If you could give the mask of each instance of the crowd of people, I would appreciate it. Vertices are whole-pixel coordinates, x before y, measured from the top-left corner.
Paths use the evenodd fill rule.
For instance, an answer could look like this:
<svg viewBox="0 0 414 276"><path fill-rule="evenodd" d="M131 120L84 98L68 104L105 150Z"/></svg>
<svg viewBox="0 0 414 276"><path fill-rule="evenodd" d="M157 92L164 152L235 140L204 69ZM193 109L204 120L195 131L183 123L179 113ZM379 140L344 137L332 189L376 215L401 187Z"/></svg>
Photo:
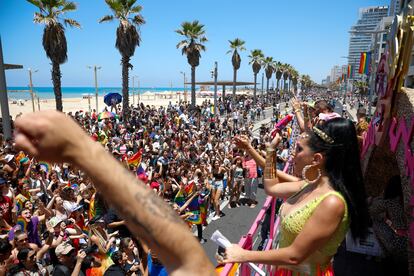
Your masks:
<svg viewBox="0 0 414 276"><path fill-rule="evenodd" d="M219 220L225 213L220 209L221 200L228 199L230 208L236 208L242 205L252 208L257 207L256 195L260 170L253 159L235 146L232 139L239 134L253 137L252 131L255 122L263 117L264 104L253 105L252 99L241 98L234 102L229 100L225 103L220 101L220 114L214 115L210 102L206 101L194 110L184 103L157 108L141 104L131 108L130 116L124 120L121 112L109 113L109 117L103 119L95 112L90 113L81 111L67 114L81 126L91 139L101 146L168 204L187 224L189 228L195 227L200 244L207 241L202 234L203 226L207 225L207 217L211 214L213 220ZM0 180L3 197L1 205L2 213L1 221L4 246L2 268L10 274L27 273L38 273L43 276L48 271L54 275L70 275L72 270L91 275L100 275L118 268L129 275L143 275L146 270L154 276L157 270L165 270L154 252L138 237L132 235L126 227L125 221L96 188L92 180L78 167L69 163L43 162L27 153L16 149L13 140L3 141L2 154L2 174ZM258 137L253 141L255 149L264 150L264 141ZM34 261L26 265L25 260Z"/></svg>
<svg viewBox="0 0 414 276"><path fill-rule="evenodd" d="M302 102L295 98L291 102L292 114L296 116L295 123L273 132L264 124L258 133L253 133L254 125L264 116L265 104L254 104L248 97L220 102L220 110L215 115L212 105L207 101L195 108L183 103L158 108L141 105L132 107L127 118L123 118L120 111L104 118L99 114L80 111L65 116L41 114L32 126L25 126L31 119L25 115L16 122L16 140L3 141L0 184L2 191L1 208L0 275L165 275L181 269L206 269L203 273L208 274L211 267L199 247L183 234L191 250L177 251L177 256L171 257L172 243L180 239L179 234L167 242L164 230L170 227L194 229L201 244L207 241L203 236L203 229L210 214L213 221L223 217L225 210L220 209L221 201L227 198L229 208L256 208L256 194L261 180L267 194L281 198L291 197L283 204L279 216L292 220L282 227L281 246L287 249L264 252L245 251L235 245L227 250L220 262L254 262L280 265L279 274L287 270L315 275L314 271L331 272L330 261L349 227L355 236L363 236L366 229L366 207L358 157L357 130L362 121L355 124L333 112L332 95L320 100L318 93L302 94ZM140 186L129 188L133 181L143 183L151 192L146 201L136 198L129 189L139 190ZM290 158L293 153L293 176L280 171ZM165 205L181 220L177 224L164 212L157 209ZM278 105L271 122L276 123L287 114ZM73 130L75 126L64 127L69 116L84 130L81 134ZM193 260L193 268L185 264L186 254L198 253L199 261ZM117 160L116 165L96 151L104 150ZM294 268L309 258L312 262L303 270ZM292 127L302 134L293 142ZM302 215L291 218L302 207L307 211ZM89 140L79 142L76 133L80 136L86 135ZM358 134L362 136L367 127L366 122ZM39 120L50 128L43 126L35 127ZM119 174L129 169L128 177ZM99 149L91 150L92 146L99 145ZM313 231L310 223L320 230ZM150 216L154 222L146 224Z"/></svg>

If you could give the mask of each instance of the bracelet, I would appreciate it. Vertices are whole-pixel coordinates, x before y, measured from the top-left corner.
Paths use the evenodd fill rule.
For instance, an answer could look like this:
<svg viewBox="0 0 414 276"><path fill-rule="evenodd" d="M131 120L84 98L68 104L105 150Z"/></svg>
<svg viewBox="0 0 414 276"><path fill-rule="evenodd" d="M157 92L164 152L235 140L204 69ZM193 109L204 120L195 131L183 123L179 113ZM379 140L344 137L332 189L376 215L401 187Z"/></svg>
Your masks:
<svg viewBox="0 0 414 276"><path fill-rule="evenodd" d="M277 149L271 148L266 148L266 152L275 152L276 150Z"/></svg>
<svg viewBox="0 0 414 276"><path fill-rule="evenodd" d="M294 109L294 113L300 112L300 109Z"/></svg>

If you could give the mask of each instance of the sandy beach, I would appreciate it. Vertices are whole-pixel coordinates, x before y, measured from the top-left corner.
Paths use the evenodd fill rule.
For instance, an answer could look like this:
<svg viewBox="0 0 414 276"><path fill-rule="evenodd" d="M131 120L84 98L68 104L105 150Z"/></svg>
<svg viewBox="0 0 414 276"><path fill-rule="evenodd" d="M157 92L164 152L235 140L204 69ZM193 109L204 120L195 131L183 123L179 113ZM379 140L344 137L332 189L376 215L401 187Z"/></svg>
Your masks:
<svg viewBox="0 0 414 276"><path fill-rule="evenodd" d="M139 102L143 102L145 105L166 106L170 103L174 104L180 100L178 99L184 100L184 96L176 93L145 93L141 95ZM63 98L63 112L73 112L81 110L88 111L96 108L96 103L94 95L89 102L87 98L78 97L80 98ZM24 104L20 105L18 101L9 100L9 108L10 114L13 118L20 113L29 113L33 111L31 100L19 100ZM40 99L39 103L35 99L35 110L38 111L40 106L40 110L52 110L56 108L55 101L54 99ZM102 111L106 106L103 100L103 95L98 98L98 103L99 111ZM131 105L133 102L138 103L138 97L135 95L135 102L132 96L128 97ZM209 97L199 98L197 100L197 104L201 104L206 99L213 99ZM188 100L190 100L190 96L188 96Z"/></svg>
<svg viewBox="0 0 414 276"><path fill-rule="evenodd" d="M164 106L168 106L169 103L175 104L180 100L184 100L183 92L164 92L158 93L146 92L140 95L139 102L143 102L145 105ZM94 95L89 102L87 98L78 97L80 98L63 98L63 112L73 112L81 110L86 111L95 109L96 103ZM31 100L21 100L17 101L13 100L9 100L9 107L10 115L14 118L19 114L29 113L33 111ZM56 107L54 99L40 99L39 103L35 99L35 111L42 110L54 110ZM213 102L212 92L204 95L201 97L197 97L196 103L200 104L207 99ZM103 111L106 106L103 100L103 96L99 96L98 101L99 111ZM133 96L128 97L131 105L133 103L138 104L138 98L135 94L135 101ZM187 100L190 101L190 93L188 90L187 96ZM247 91L238 91L237 94L245 94ZM228 92L226 94L228 95L232 92ZM19 105L20 101L23 105ZM219 96L221 96L220 92Z"/></svg>

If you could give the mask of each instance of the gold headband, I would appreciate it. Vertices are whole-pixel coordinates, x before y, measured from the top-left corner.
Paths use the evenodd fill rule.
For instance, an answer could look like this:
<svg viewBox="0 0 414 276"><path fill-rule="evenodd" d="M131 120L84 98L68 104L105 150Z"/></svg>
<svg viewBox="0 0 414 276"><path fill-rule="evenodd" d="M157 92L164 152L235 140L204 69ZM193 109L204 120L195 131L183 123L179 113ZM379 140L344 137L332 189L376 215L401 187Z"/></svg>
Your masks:
<svg viewBox="0 0 414 276"><path fill-rule="evenodd" d="M332 144L334 143L334 140L329 136L325 133L316 127L314 125L313 129L314 133L324 141L327 143Z"/></svg>

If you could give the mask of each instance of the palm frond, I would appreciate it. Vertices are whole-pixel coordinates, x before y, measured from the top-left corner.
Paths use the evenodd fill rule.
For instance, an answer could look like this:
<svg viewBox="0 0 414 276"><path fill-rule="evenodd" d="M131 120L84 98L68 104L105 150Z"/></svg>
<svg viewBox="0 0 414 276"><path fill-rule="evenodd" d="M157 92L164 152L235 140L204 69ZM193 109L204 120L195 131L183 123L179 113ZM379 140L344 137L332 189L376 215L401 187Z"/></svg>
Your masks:
<svg viewBox="0 0 414 276"><path fill-rule="evenodd" d="M64 23L66 27L67 26L69 25L71 27L81 28L81 27L80 23L73 19L64 19Z"/></svg>
<svg viewBox="0 0 414 276"><path fill-rule="evenodd" d="M182 40L184 41L180 41L177 45L176 47L177 49L180 48L188 47L189 45L189 44L187 40Z"/></svg>
<svg viewBox="0 0 414 276"><path fill-rule="evenodd" d="M42 2L39 0L25 0L28 2L40 9L42 11L44 11L44 7Z"/></svg>
<svg viewBox="0 0 414 276"><path fill-rule="evenodd" d="M76 3L72 2L65 2L62 7L60 11L62 12L60 13L63 13L76 10L77 8L77 7Z"/></svg>
<svg viewBox="0 0 414 276"><path fill-rule="evenodd" d="M132 19L131 21L136 25L138 26L141 25L145 24L145 22L144 18L140 15L135 15Z"/></svg>
<svg viewBox="0 0 414 276"><path fill-rule="evenodd" d="M123 10L123 6L121 2L117 0L105 0L105 1L109 7L115 15L116 17L120 17L122 15L124 8Z"/></svg>
<svg viewBox="0 0 414 276"><path fill-rule="evenodd" d="M112 21L114 18L115 17L111 15L107 15L103 17L98 21L99 23Z"/></svg>
<svg viewBox="0 0 414 276"><path fill-rule="evenodd" d="M39 24L46 24L49 18L46 16L38 12L35 12L34 15L33 22Z"/></svg>
<svg viewBox="0 0 414 276"><path fill-rule="evenodd" d="M130 13L140 13L142 10L142 6L138 5L134 7L133 6L130 10Z"/></svg>

